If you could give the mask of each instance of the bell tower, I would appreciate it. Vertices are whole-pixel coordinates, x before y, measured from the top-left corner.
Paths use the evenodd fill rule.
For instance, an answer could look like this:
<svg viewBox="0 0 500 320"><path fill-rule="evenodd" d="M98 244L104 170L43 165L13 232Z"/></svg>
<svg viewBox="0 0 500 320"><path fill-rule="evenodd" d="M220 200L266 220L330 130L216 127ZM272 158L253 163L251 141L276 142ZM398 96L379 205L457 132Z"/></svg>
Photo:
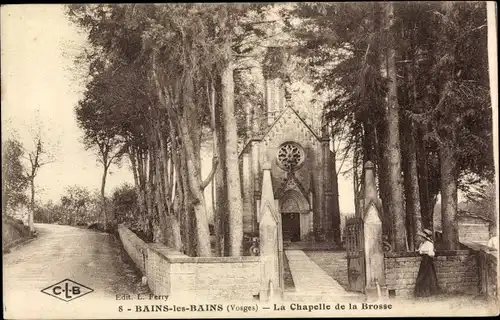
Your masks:
<svg viewBox="0 0 500 320"><path fill-rule="evenodd" d="M285 91L285 85L283 80L285 76L284 68L286 59L284 49L280 47L268 47L268 49L263 64L264 87L265 101L263 123L263 128L266 128L274 122L279 114L284 109L286 100Z"/></svg>

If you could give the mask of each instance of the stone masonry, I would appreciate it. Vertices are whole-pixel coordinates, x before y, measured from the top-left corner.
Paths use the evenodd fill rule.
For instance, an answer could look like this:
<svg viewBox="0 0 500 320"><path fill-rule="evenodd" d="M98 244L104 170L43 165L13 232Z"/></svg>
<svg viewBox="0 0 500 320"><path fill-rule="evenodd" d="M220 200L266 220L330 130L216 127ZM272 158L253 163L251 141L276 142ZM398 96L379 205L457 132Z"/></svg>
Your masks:
<svg viewBox="0 0 500 320"><path fill-rule="evenodd" d="M439 285L445 293L456 293L479 294L479 274L477 256L473 252L466 250L459 251L437 251L434 263L436 270ZM386 284L390 294L393 289L396 296L408 297L413 295L416 280L421 260L421 256L416 253L385 253L385 266Z"/></svg>
<svg viewBox="0 0 500 320"><path fill-rule="evenodd" d="M119 226L119 235L125 249L136 265L147 278L148 286L155 295L167 295L171 299L187 297L194 300L198 299L209 300L253 300L255 296L259 294L260 282L260 257L190 257L160 244L145 243L131 231L123 226Z"/></svg>

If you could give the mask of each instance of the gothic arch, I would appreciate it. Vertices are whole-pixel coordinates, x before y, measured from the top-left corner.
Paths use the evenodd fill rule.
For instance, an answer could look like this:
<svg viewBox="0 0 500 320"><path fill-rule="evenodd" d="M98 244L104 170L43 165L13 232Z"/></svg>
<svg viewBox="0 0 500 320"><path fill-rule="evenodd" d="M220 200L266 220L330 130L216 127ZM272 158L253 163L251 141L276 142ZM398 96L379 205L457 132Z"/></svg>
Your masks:
<svg viewBox="0 0 500 320"><path fill-rule="evenodd" d="M303 212L307 212L311 209L308 201L303 194L296 190L287 190L279 200L280 212L283 213L291 212L296 213Z"/></svg>

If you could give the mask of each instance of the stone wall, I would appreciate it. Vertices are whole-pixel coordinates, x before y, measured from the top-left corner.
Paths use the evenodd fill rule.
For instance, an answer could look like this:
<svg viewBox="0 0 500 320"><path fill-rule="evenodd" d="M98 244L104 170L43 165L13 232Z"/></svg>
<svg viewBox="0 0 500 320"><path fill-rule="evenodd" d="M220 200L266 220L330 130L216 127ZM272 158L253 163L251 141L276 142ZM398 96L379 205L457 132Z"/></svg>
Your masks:
<svg viewBox="0 0 500 320"><path fill-rule="evenodd" d="M486 245L490 237L489 232L489 223L483 219L475 218L464 217L459 219L459 236L460 242L473 242L481 244Z"/></svg>
<svg viewBox="0 0 500 320"><path fill-rule="evenodd" d="M223 300L251 300L259 293L260 285L260 257L190 257L160 244L145 243L132 232L123 226L119 226L119 235L125 249L137 266L147 278L149 287L155 295L167 295L171 298L189 297L190 299Z"/></svg>
<svg viewBox="0 0 500 320"><path fill-rule="evenodd" d="M15 245L30 237L29 232L29 228L22 223L10 217L2 217L2 248L7 249L14 245Z"/></svg>
<svg viewBox="0 0 500 320"><path fill-rule="evenodd" d="M146 266L147 244L134 233L127 228L119 226L118 230L120 238L124 248L138 269L145 275Z"/></svg>
<svg viewBox="0 0 500 320"><path fill-rule="evenodd" d="M458 251L437 251L434 261L439 285L445 293L455 293L478 294L480 284L478 258L472 251L466 250L460 250ZM412 253L385 253L385 270L386 284L389 294L394 294L398 297L402 296L405 297L412 296L414 292L415 284L419 269L421 258L418 253L410 252Z"/></svg>

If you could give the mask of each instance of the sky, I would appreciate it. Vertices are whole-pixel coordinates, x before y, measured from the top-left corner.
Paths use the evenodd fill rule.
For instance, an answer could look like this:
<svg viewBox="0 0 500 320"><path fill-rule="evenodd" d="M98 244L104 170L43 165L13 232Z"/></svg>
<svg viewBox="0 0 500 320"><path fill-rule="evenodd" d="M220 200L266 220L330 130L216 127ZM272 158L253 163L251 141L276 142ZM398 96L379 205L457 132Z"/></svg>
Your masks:
<svg viewBox="0 0 500 320"><path fill-rule="evenodd" d="M39 174L36 178L37 196L39 201L44 202L48 200L58 201L68 186L77 185L93 190L100 188L102 170L92 152L85 150L82 143L83 131L77 127L74 109L82 95L84 86L75 69L74 58L85 44L85 35L65 17L63 5L10 5L1 7L1 16L2 48L1 52L2 84L2 140L14 135L29 149L33 147L33 135L39 130L53 156L54 161L41 168ZM354 213L352 182L346 177L339 176L339 197L341 212ZM124 183L133 183L133 178L127 163L123 163L122 168L112 167L106 188L108 195L116 187ZM211 155L207 155L202 164L202 170L207 176L211 165Z"/></svg>
<svg viewBox="0 0 500 320"><path fill-rule="evenodd" d="M65 17L62 5L9 5L1 7L1 16L2 48L1 52L2 84L2 140L14 135L18 137L28 150L32 150L34 136L39 129L42 137L55 161L41 168L35 181L40 201L52 200L58 201L68 185L77 185L97 190L100 186L102 168L100 168L92 151L86 151L82 143L83 132L77 126L74 109L82 95L83 86L73 71L75 55L85 43L85 36ZM125 182L134 182L131 174L125 164L122 169L112 168L107 187L108 191Z"/></svg>

